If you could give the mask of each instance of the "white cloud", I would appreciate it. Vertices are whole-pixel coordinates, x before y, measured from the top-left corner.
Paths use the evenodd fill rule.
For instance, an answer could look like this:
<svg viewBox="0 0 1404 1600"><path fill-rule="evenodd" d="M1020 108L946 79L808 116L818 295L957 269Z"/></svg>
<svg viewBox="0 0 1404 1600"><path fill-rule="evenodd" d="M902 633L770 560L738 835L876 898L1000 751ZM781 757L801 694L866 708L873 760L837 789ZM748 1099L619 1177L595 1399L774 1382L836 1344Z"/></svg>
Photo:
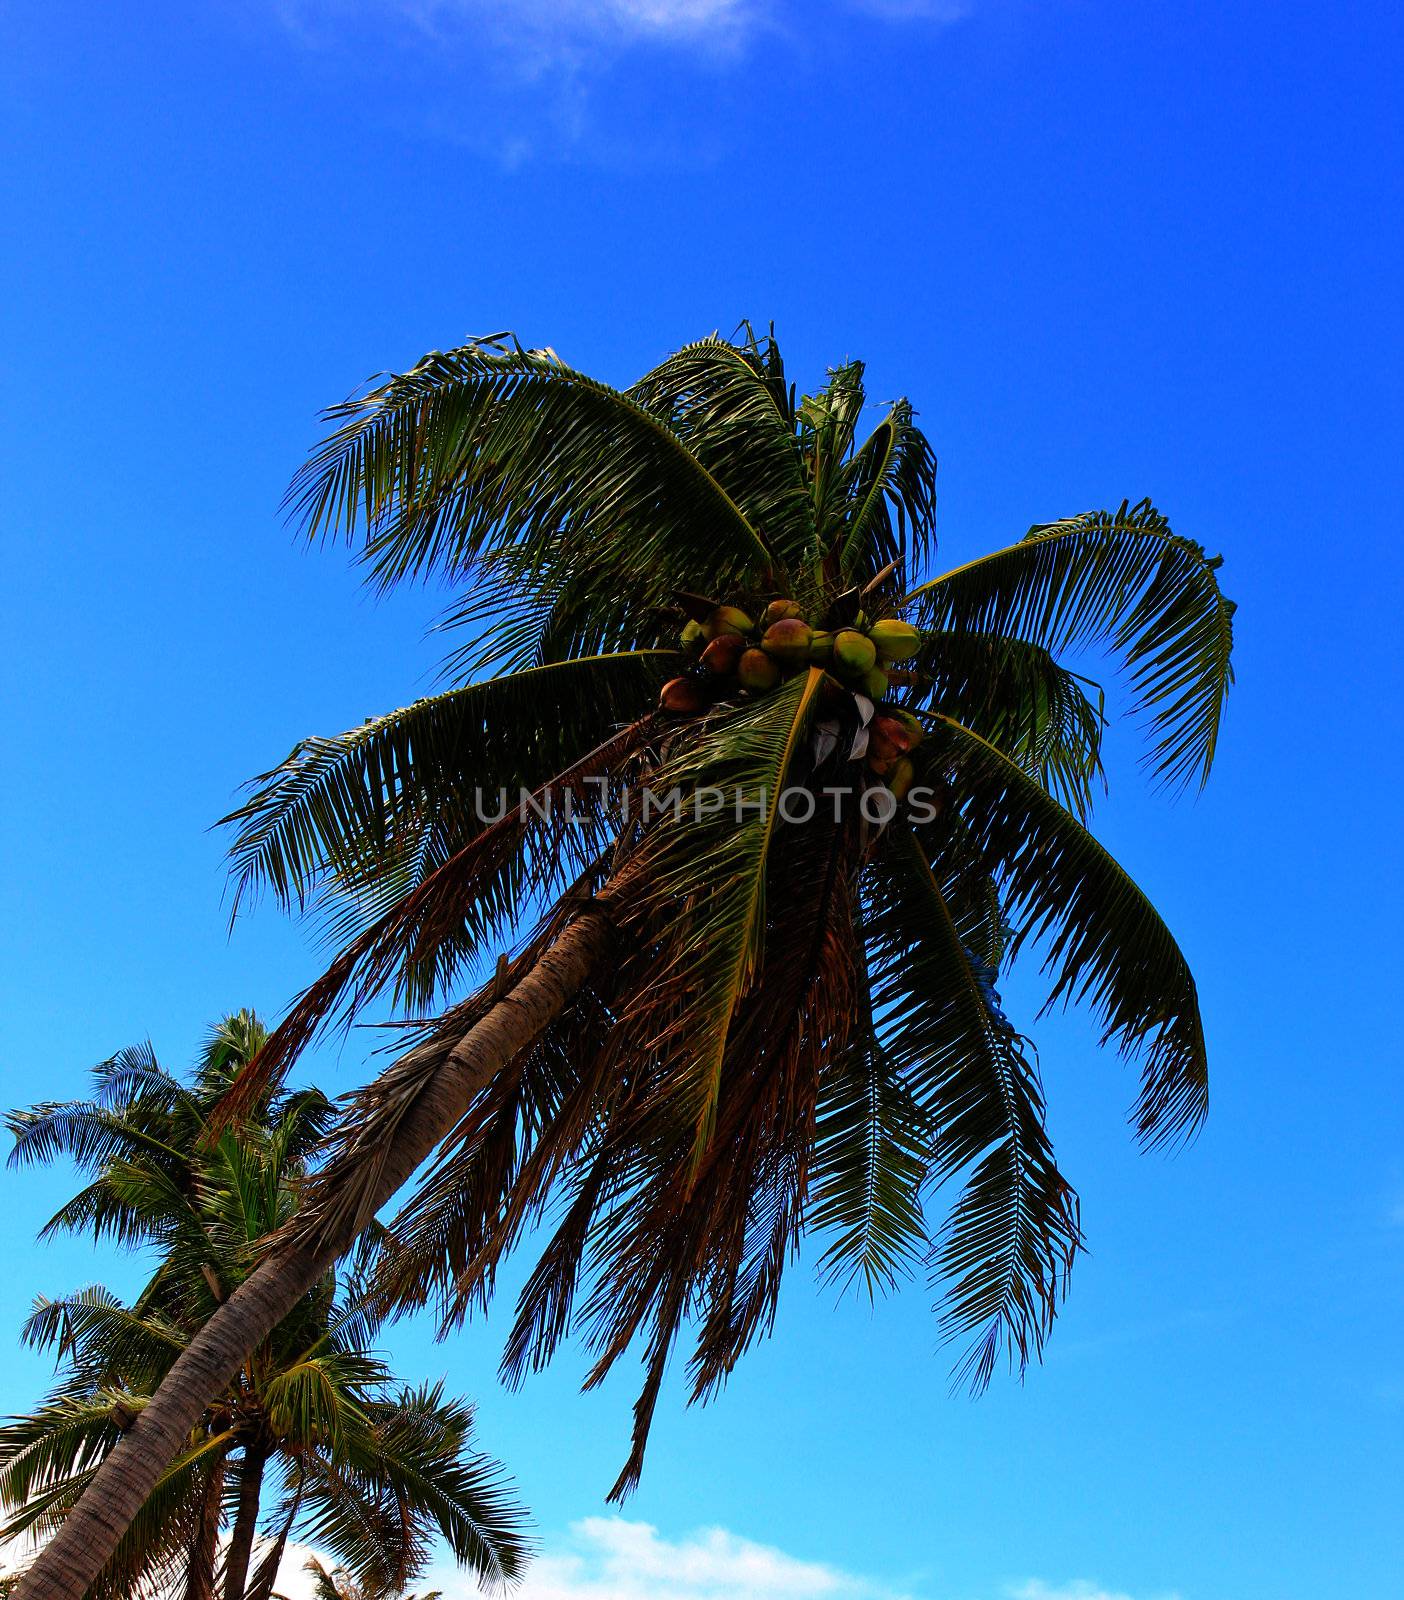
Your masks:
<svg viewBox="0 0 1404 1600"><path fill-rule="evenodd" d="M718 1528L701 1530L675 1541L662 1537L653 1525L619 1518L591 1517L573 1525L568 1548L543 1554L534 1564L518 1594L520 1600L860 1600L860 1596L879 1600L886 1593L876 1586L822 1563L801 1560L773 1547L759 1544Z"/></svg>
<svg viewBox="0 0 1404 1600"><path fill-rule="evenodd" d="M281 19L298 37L310 44L327 43L346 26L369 26L441 43L492 44L501 49L531 55L546 46L571 56L585 49L613 49L636 42L738 44L764 18L770 0L509 0L320 0L277 0Z"/></svg>
<svg viewBox="0 0 1404 1600"><path fill-rule="evenodd" d="M1133 1597L1123 1591L1113 1591L1087 1580L1076 1580L1066 1583L1053 1585L1034 1579L1010 1588L1007 1592L1010 1600L1133 1600ZM1163 1594L1155 1600L1179 1600L1175 1594Z"/></svg>
<svg viewBox="0 0 1404 1600"><path fill-rule="evenodd" d="M700 1529L677 1539L665 1538L652 1524L615 1517L589 1517L571 1525L567 1538L552 1542L532 1563L522 1584L511 1591L508 1600L918 1600L914 1595L822 1562L804 1560L717 1527ZM1181 1600L1175 1593L1134 1596L1082 1578L1057 1584L1030 1578L1000 1590L1000 1600ZM316 1551L307 1545L289 1544L278 1576L277 1589L286 1600L314 1600L313 1585L305 1564ZM454 1567L442 1567L425 1575L413 1588L419 1594L438 1588L448 1600L483 1600L485 1593L468 1574ZM937 1595L922 1587L922 1600L954 1600L947 1594Z"/></svg>
<svg viewBox="0 0 1404 1600"><path fill-rule="evenodd" d="M938 23L949 23L961 20L969 14L971 7L965 0L847 0L848 8L895 22L924 20Z"/></svg>

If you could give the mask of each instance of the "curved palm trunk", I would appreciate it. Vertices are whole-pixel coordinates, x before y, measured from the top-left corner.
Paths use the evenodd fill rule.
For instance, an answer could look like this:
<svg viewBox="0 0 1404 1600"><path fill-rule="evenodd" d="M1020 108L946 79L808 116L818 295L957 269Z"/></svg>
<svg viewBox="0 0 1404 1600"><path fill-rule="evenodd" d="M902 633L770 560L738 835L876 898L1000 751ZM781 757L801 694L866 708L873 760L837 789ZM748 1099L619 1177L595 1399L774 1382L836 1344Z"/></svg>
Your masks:
<svg viewBox="0 0 1404 1600"><path fill-rule="evenodd" d="M224 1600L244 1600L250 1561L260 1512L263 1480L268 1454L261 1446L251 1444L245 1450L240 1468L237 1511L226 1560L224 1594Z"/></svg>
<svg viewBox="0 0 1404 1600"><path fill-rule="evenodd" d="M314 1248L295 1242L267 1258L212 1316L181 1355L162 1385L103 1465L52 1541L42 1550L16 1590L14 1600L81 1600L172 1459L177 1455L210 1398L229 1382L250 1350L271 1333L353 1241L359 1229L356 1217L349 1217ZM383 1205L452 1129L480 1087L563 1011L608 955L609 933L605 917L587 913L569 925L524 977L466 1032L400 1128L381 1169L375 1204Z"/></svg>

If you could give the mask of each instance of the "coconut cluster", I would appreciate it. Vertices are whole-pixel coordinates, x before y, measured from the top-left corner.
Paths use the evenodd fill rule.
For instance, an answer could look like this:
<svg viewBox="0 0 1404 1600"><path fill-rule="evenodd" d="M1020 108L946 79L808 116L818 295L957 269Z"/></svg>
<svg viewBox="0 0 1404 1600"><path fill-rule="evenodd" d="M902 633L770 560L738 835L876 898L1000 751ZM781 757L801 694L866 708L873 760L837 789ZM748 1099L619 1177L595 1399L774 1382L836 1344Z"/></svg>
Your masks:
<svg viewBox="0 0 1404 1600"><path fill-rule="evenodd" d="M869 621L860 610L850 625L835 629L812 629L797 602L781 598L770 601L757 622L736 606L716 606L703 621L690 621L682 631L683 646L698 658L696 671L667 682L660 693L661 709L677 715L693 715L734 689L764 695L796 671L822 665L837 692L850 691L860 704L866 701L863 756L869 769L884 779L900 799L914 778L909 753L921 741L923 730L916 718L901 710L873 710L890 689L889 668L918 654L922 640L919 629L897 618Z"/></svg>

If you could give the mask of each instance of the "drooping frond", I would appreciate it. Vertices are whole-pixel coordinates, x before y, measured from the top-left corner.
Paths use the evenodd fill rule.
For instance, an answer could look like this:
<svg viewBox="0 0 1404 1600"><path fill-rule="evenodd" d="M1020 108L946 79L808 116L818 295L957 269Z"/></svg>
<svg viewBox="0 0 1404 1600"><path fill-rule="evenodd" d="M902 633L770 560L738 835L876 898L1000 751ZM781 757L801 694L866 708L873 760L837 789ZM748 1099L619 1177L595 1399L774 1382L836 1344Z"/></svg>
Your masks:
<svg viewBox="0 0 1404 1600"><path fill-rule="evenodd" d="M928 634L919 659L926 679L903 699L912 707L938 709L969 726L1037 776L1054 795L1083 819L1090 813L1095 790L1106 785L1100 754L1105 721L1100 690L1095 704L1083 687L1088 681L1060 666L1047 649L1014 638L948 631Z"/></svg>
<svg viewBox="0 0 1404 1600"><path fill-rule="evenodd" d="M1057 653L1070 647L1104 645L1120 656L1129 671L1136 712L1146 720L1151 741L1148 763L1159 778L1174 785L1206 781L1216 748L1224 702L1232 681L1232 604L1221 594L1216 575L1220 558L1208 558L1199 544L1173 534L1166 519L1146 501L1034 527L1023 541L973 561L921 586L906 598L918 604L925 626L936 630L1019 637Z"/></svg>
<svg viewBox="0 0 1404 1600"><path fill-rule="evenodd" d="M714 335L683 347L630 387L627 394L650 412L666 419L671 430L743 511L750 525L763 531L781 566L797 568L812 547L814 524L813 506L796 441L791 404L782 369L776 373L758 344L735 344Z"/></svg>
<svg viewBox="0 0 1404 1600"><path fill-rule="evenodd" d="M930 1176L936 1181L964 1175L964 1187L946 1225L935 1268L945 1291L943 1327L949 1337L973 1340L957 1373L977 1390L987 1385L1002 1348L1020 1368L1041 1352L1080 1241L1076 1197L1056 1167L1044 1122L1044 1105L1037 1074L1014 1030L997 1015L982 989L937 875L913 833L901 828L876 857L867 922L879 1039L931 1130Z"/></svg>
<svg viewBox="0 0 1404 1600"><path fill-rule="evenodd" d="M626 922L646 922L660 953L652 979L644 980L620 1026L620 1041L647 1053L663 1049L676 1056L682 1078L690 1082L701 1146L714 1124L722 1064L737 1003L756 973L763 947L769 855L781 818L782 793L806 750L804 739L824 678L823 671L810 667L761 701L737 706L701 728L695 738L677 742L651 778L657 795L679 797L646 835L637 860L646 881Z"/></svg>
<svg viewBox="0 0 1404 1600"><path fill-rule="evenodd" d="M948 775L967 827L1002 884L1019 943L1029 939L1041 943L1054 981L1049 1003L1087 1002L1101 1022L1105 1041L1142 1062L1142 1088L1134 1116L1139 1137L1152 1144L1195 1130L1207 1110L1207 1055L1195 983L1181 950L1146 896L1097 840L1015 761L952 718L939 717L941 735L931 741L928 762Z"/></svg>
<svg viewBox="0 0 1404 1600"><path fill-rule="evenodd" d="M475 341L450 352L431 352L414 369L330 410L337 428L302 468L289 493L289 505L311 533L365 529L365 556L382 584L435 572L462 577L483 554L509 549L523 574L595 566L660 595L670 583L701 582L723 590L775 565L777 552L663 418L628 395L577 372L549 351L530 351L504 339Z"/></svg>
<svg viewBox="0 0 1404 1600"><path fill-rule="evenodd" d="M865 954L858 964L858 1008L848 1045L822 1078L811 1197L807 1226L831 1237L819 1262L822 1279L845 1286L860 1280L870 1297L893 1287L922 1255L929 1241L920 1197L934 1133L878 1036Z"/></svg>
<svg viewBox="0 0 1404 1600"><path fill-rule="evenodd" d="M347 895L387 902L415 889L423 875L415 864L438 865L437 857L467 844L497 811L503 792L514 806L521 788L534 789L640 715L677 656L675 651L641 650L528 669L427 699L334 737L304 739L279 766L253 781L251 798L223 821L239 828L231 848L235 911L242 896L266 884L284 905L300 905L330 881Z"/></svg>
<svg viewBox="0 0 1404 1600"><path fill-rule="evenodd" d="M614 803L610 788L621 768L648 739L652 719L645 718L613 735L576 763L516 803L352 940L320 978L308 987L226 1098L219 1116L234 1117L268 1082L277 1082L339 1004L353 1014L400 976L402 991L414 1004L423 1005L480 951L485 937L552 884L562 890L591 867Z"/></svg>

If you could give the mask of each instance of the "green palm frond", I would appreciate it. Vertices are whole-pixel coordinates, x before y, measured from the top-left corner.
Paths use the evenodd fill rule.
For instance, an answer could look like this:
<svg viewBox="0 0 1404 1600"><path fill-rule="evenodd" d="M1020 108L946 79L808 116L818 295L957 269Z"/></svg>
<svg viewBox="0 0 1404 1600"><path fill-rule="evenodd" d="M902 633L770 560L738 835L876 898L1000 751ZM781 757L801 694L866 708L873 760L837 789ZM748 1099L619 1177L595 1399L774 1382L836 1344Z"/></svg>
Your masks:
<svg viewBox="0 0 1404 1600"><path fill-rule="evenodd" d="M5 1120L16 1141L7 1162L12 1167L50 1162L65 1156L81 1169L92 1170L119 1158L159 1159L176 1166L182 1159L179 1151L131 1119L94 1102L45 1102L34 1107L10 1112Z"/></svg>
<svg viewBox="0 0 1404 1600"><path fill-rule="evenodd" d="M189 1340L182 1330L159 1315L134 1313L102 1286L93 1286L57 1300L38 1296L19 1334L23 1344L38 1350L54 1350L58 1363L67 1363L75 1379L98 1385L119 1373L125 1384L144 1390L155 1388Z"/></svg>
<svg viewBox="0 0 1404 1600"><path fill-rule="evenodd" d="M763 946L770 853L780 825L780 796L804 748L803 742L825 675L812 667L796 675L768 698L729 710L669 753L652 779L656 793L681 797L675 812L666 812L645 840L639 862L647 881L632 915L649 920L653 937L662 952L653 982L644 985L623 1037L676 1052L680 1077L688 1083L701 1147L714 1126L722 1066L735 1008L756 973ZM698 794L710 788L718 792L722 805L708 814Z"/></svg>
<svg viewBox="0 0 1404 1600"><path fill-rule="evenodd" d="M744 513L750 526L762 531L782 566L798 567L814 544L814 509L795 436L792 403L773 339L765 347L755 340L739 345L714 335L680 348L627 390L628 395L652 414L665 418L670 429Z"/></svg>
<svg viewBox="0 0 1404 1600"><path fill-rule="evenodd" d="M310 533L366 528L366 558L382 584L435 571L462 576L480 556L509 548L523 573L593 565L662 594L669 579L700 581L720 590L775 564L776 554L756 527L660 415L626 395L567 366L550 351L527 351L514 342L477 340L450 352L427 354L414 369L330 410L329 418L340 425L300 470L288 502Z"/></svg>
<svg viewBox="0 0 1404 1600"><path fill-rule="evenodd" d="M845 1285L861 1280L870 1298L892 1287L921 1258L929 1241L920 1197L934 1130L928 1127L916 1101L879 1039L865 959L860 957L860 1003L852 1039L821 1082L811 1198L806 1220L809 1228L832 1235L819 1264L823 1280Z"/></svg>
<svg viewBox="0 0 1404 1600"><path fill-rule="evenodd" d="M938 710L958 719L1038 776L1043 785L1082 819L1090 814L1095 791L1107 787L1100 754L1106 721L1100 688L1061 666L1045 648L1014 638L946 631L927 635L918 663L926 680L903 700L917 710ZM1098 692L1095 703L1086 691L1089 686Z"/></svg>
<svg viewBox="0 0 1404 1600"><path fill-rule="evenodd" d="M1140 1138L1151 1144L1194 1130L1207 1111L1207 1056L1195 982L1182 952L1147 897L1097 840L1020 766L973 731L946 717L939 717L941 735L932 740L928 761L944 765L971 833L1004 887L1007 908L1017 927L1016 945L1030 939L1041 944L1054 981L1048 1004L1086 1002L1104 1026L1103 1040L1142 1061L1142 1088L1134 1116Z"/></svg>
<svg viewBox="0 0 1404 1600"><path fill-rule="evenodd" d="M1146 501L1034 527L1023 541L973 561L919 587L906 600L918 604L924 625L937 630L1019 637L1054 652L1101 644L1120 655L1129 671L1136 712L1146 720L1151 743L1147 761L1160 779L1172 784L1204 783L1212 766L1225 700L1233 678L1231 662L1233 604L1223 597L1215 574L1221 560L1207 557L1199 544L1173 534L1166 519Z"/></svg>
<svg viewBox="0 0 1404 1600"><path fill-rule="evenodd" d="M839 476L848 507L839 533L838 576L842 581L862 584L872 581L887 564L896 562L901 578L922 570L934 550L936 459L928 439L915 424L913 407L904 399L894 404L882 422L845 464Z"/></svg>
<svg viewBox="0 0 1404 1600"><path fill-rule="evenodd" d="M649 649L544 666L459 688L366 723L335 738L304 739L280 765L252 782L250 799L223 821L238 828L232 848L236 912L241 897L266 885L284 905L302 905L329 881L349 896L385 900L416 889L425 872L485 829L481 810L492 816L500 788L514 805L519 788L534 789L642 713L678 656L676 651Z"/></svg>
<svg viewBox="0 0 1404 1600"><path fill-rule="evenodd" d="M947 1222L935 1267L947 1289L942 1327L949 1337L973 1340L957 1373L977 1390L987 1385L1002 1348L1020 1368L1040 1353L1080 1241L1076 1197L1057 1169L1045 1128L1043 1100L1036 1072L1013 1029L1001 1021L982 992L942 885L915 836L902 829L878 858L867 923L879 1038L934 1135L929 1173L935 1181L966 1174L965 1186Z"/></svg>

